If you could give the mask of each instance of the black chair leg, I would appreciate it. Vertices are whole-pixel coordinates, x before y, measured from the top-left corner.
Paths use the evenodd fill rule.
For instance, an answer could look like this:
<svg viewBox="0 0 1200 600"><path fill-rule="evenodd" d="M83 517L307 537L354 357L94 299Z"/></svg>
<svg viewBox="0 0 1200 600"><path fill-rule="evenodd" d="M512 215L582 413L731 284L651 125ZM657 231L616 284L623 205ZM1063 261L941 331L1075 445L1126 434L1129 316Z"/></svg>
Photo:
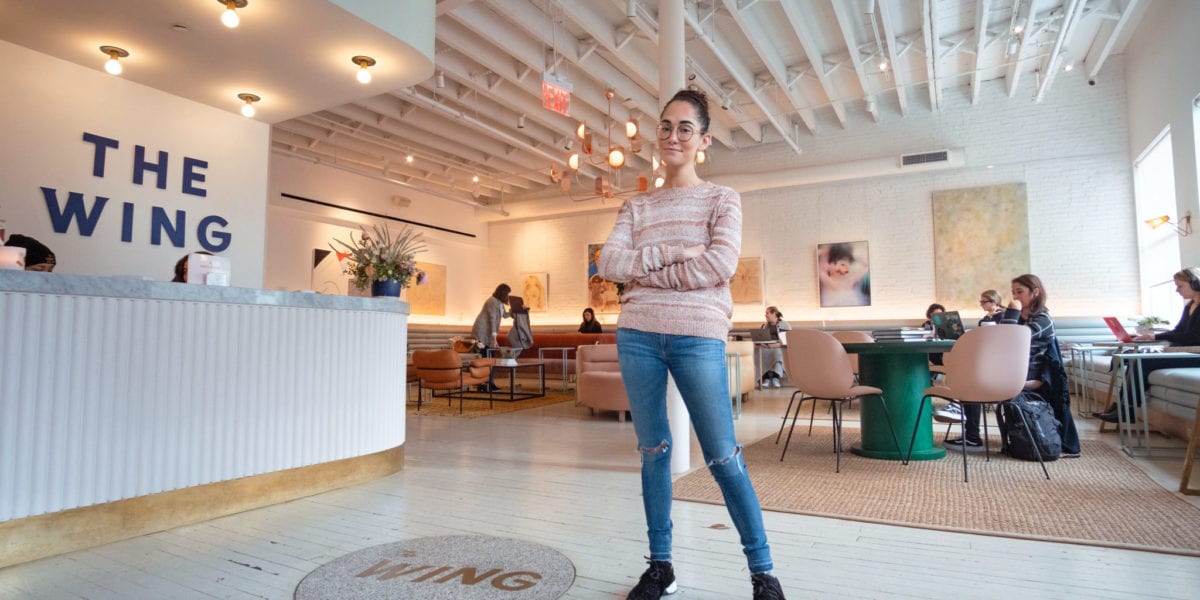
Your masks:
<svg viewBox="0 0 1200 600"><path fill-rule="evenodd" d="M841 406L839 402L831 401L831 408L834 424L834 438L836 462L835 463L835 473L840 473L840 459L842 442L841 433Z"/></svg>
<svg viewBox="0 0 1200 600"><path fill-rule="evenodd" d="M989 431L987 415L988 409L991 406L986 404L979 407L983 424L983 437L982 439L985 451L985 462L990 462L990 456Z"/></svg>
<svg viewBox="0 0 1200 600"><path fill-rule="evenodd" d="M815 411L816 401L814 400L810 414L810 422L808 432L808 436L812 437L811 436L815 415ZM832 411L832 401L830 407Z"/></svg>
<svg viewBox="0 0 1200 600"><path fill-rule="evenodd" d="M802 392L796 390L792 395L789 401L789 404L782 419L780 429L775 442L777 445L781 438L783 430L786 426L788 417L790 413L797 394L799 394L803 397Z"/></svg>
<svg viewBox="0 0 1200 600"><path fill-rule="evenodd" d="M1050 480L1050 478L1038 446L1029 426L1024 413L1018 406L1014 412L1015 412L1019 415L1029 440L1033 441L1033 445L1036 455L1047 480Z"/></svg>
<svg viewBox="0 0 1200 600"><path fill-rule="evenodd" d="M791 426L786 440L785 441L785 445L781 453L780 461L783 462L791 438L794 432L795 424L804 401L811 398L805 398L802 394L800 401L796 406L796 410L793 414ZM815 406L816 399L811 399Z"/></svg>
<svg viewBox="0 0 1200 600"><path fill-rule="evenodd" d="M932 397L928 395L923 396L918 408L917 415L911 435L907 454L901 464L907 465L910 461L911 457L911 453L915 443L915 439L920 423L926 401Z"/></svg>
<svg viewBox="0 0 1200 600"><path fill-rule="evenodd" d="M899 444L898 440L886 401L884 397L880 395L880 401L885 413L885 416L888 421L889 431L891 432L896 448L898 455L903 452ZM905 464L907 464L906 460Z"/></svg>
<svg viewBox="0 0 1200 600"><path fill-rule="evenodd" d="M965 432L965 418L960 420L961 450L963 462L964 483L968 483L967 447Z"/></svg>

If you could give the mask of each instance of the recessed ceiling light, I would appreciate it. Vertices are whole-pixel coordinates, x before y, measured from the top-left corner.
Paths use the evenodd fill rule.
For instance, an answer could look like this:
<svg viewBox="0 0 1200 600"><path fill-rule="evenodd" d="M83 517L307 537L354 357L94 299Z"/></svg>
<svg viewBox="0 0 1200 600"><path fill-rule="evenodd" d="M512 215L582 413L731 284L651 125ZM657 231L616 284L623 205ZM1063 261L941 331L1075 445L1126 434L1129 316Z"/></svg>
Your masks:
<svg viewBox="0 0 1200 600"><path fill-rule="evenodd" d="M170 27L177 32L188 32L189 28L185 25L181 24L175 24Z"/></svg>

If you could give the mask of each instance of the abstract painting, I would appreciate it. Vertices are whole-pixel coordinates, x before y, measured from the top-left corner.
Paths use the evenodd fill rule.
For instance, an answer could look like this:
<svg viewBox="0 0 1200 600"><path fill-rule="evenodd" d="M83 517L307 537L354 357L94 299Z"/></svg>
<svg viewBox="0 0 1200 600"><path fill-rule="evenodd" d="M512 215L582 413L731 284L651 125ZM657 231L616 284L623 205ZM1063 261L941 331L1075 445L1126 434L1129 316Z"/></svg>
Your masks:
<svg viewBox="0 0 1200 600"><path fill-rule="evenodd" d="M604 244L599 243L587 245L587 279L586 283L588 292L587 296L589 304L597 314L604 313L619 313L620 309L619 297L616 283L606 280L599 276L598 271L599 256Z"/></svg>
<svg viewBox="0 0 1200 600"><path fill-rule="evenodd" d="M729 283L732 299L735 304L763 304L763 261L761 257L747 257L739 259L738 266Z"/></svg>
<svg viewBox="0 0 1200 600"><path fill-rule="evenodd" d="M932 192L936 301L953 310L976 308L979 294L985 290L996 289L1006 298L1011 278L1030 271L1030 258L1026 187L1022 182L982 187Z"/></svg>
<svg viewBox="0 0 1200 600"><path fill-rule="evenodd" d="M417 261L416 267L425 272L427 276L426 282L422 285L412 285L404 290L403 299L409 303L411 314L416 315L445 315L446 311L447 276L447 267L442 265Z"/></svg>
<svg viewBox="0 0 1200 600"><path fill-rule="evenodd" d="M867 241L848 242L819 244L817 251L817 270L819 283L820 307L843 307L866 306L871 305L870 266Z"/></svg>

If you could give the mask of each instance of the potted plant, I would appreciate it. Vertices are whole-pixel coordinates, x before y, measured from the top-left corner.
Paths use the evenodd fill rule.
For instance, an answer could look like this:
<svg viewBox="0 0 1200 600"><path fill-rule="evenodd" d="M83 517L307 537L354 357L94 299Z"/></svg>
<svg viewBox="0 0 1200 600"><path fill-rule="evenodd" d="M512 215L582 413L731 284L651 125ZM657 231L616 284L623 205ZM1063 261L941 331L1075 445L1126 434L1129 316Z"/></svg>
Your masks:
<svg viewBox="0 0 1200 600"><path fill-rule="evenodd" d="M1136 319L1137 328L1136 329L1139 335L1149 335L1154 333L1155 325L1167 325L1168 321L1156 316L1143 316Z"/></svg>
<svg viewBox="0 0 1200 600"><path fill-rule="evenodd" d="M370 289L373 296L387 296L398 297L401 290L414 283L418 285L425 283L427 275L416 267L415 255L427 249L419 234L406 226L394 238L387 228L375 225L370 232L361 227L361 235L357 240L352 233L350 243L334 239L334 244L340 245L344 251L331 244L331 248L336 252L347 255L348 263L344 273L352 277L354 285L360 289Z"/></svg>

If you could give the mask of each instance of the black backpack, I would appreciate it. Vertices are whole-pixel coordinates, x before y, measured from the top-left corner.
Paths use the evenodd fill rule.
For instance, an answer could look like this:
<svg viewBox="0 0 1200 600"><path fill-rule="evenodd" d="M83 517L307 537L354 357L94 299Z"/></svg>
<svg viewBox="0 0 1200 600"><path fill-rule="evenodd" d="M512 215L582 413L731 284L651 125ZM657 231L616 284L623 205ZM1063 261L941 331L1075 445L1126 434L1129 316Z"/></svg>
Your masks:
<svg viewBox="0 0 1200 600"><path fill-rule="evenodd" d="M1024 391L1009 402L1002 405L1000 429L1002 441L1001 452L1022 460L1036 460L1035 443L1043 461L1053 461L1059 459L1062 449L1059 425L1051 405L1034 392ZM1028 434L1017 411L1023 413L1029 428Z"/></svg>

